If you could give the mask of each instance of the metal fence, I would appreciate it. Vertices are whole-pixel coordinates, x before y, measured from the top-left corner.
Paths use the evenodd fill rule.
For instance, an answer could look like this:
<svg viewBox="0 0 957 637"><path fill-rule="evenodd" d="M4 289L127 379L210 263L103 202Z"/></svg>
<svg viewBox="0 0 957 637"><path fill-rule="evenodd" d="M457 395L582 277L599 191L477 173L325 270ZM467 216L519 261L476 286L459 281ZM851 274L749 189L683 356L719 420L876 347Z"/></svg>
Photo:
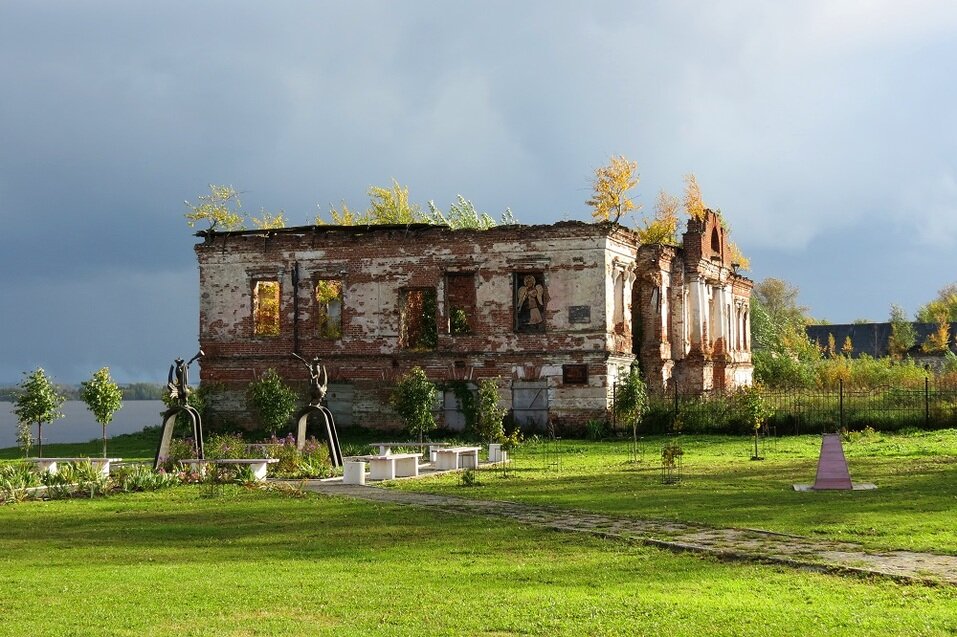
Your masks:
<svg viewBox="0 0 957 637"><path fill-rule="evenodd" d="M842 383L835 389L761 389L761 396L773 413L766 424L778 434L796 434L819 433L844 429L855 431L868 427L883 431L897 431L905 429L935 429L957 427L957 387L934 384L928 378L923 387L885 387L866 389L846 389ZM751 428L735 392L719 393L702 396L675 393L650 397L650 407L639 426L646 433L752 433ZM613 427L623 431L631 426L627 423L616 422Z"/></svg>

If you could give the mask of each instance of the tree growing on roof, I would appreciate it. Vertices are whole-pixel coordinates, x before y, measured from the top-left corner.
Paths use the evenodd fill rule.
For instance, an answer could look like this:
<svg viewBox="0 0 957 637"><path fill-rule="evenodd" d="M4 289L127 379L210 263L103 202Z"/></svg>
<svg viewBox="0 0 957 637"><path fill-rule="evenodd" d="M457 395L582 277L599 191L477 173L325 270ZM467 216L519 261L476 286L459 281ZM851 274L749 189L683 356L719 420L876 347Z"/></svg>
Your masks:
<svg viewBox="0 0 957 637"><path fill-rule="evenodd" d="M595 177L592 183L593 196L585 203L593 208L592 215L596 221L610 221L615 224L627 213L638 208L628 192L638 184L637 163L629 161L623 156L612 156L608 165L600 167L595 170Z"/></svg>
<svg viewBox="0 0 957 637"><path fill-rule="evenodd" d="M239 230L244 229L246 215L241 211L242 205L239 195L232 186L228 186L209 184L210 194L199 195L195 203L183 202L191 210L184 215L190 228L198 223L205 222L209 224L206 230Z"/></svg>
<svg viewBox="0 0 957 637"><path fill-rule="evenodd" d="M655 206L654 218L644 219L641 227L637 228L636 232L640 241L645 244L654 244L677 245L678 241L677 232L679 223L678 212L680 205L678 198L661 189L658 194Z"/></svg>
<svg viewBox="0 0 957 637"><path fill-rule="evenodd" d="M442 212L433 201L428 201L429 211L429 222L438 225L446 225L453 229L473 229L484 230L497 226L497 222L487 213L478 211L471 201L461 195L457 195L457 200L451 204L447 214ZM501 218L501 225L508 225L516 223L510 209L507 208Z"/></svg>

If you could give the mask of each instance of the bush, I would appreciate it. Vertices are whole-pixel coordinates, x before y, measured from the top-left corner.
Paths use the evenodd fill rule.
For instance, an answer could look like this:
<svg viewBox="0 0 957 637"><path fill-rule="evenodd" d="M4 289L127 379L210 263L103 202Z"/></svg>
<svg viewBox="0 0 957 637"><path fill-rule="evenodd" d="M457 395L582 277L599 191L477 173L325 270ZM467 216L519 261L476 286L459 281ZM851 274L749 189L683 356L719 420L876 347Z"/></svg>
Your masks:
<svg viewBox="0 0 957 637"><path fill-rule="evenodd" d="M425 434L436 428L436 422L432 410L437 391L436 387L427 377L423 369L416 366L403 376L394 389L390 399L392 407L404 422L410 435L417 437L421 440Z"/></svg>
<svg viewBox="0 0 957 637"><path fill-rule="evenodd" d="M263 429L268 433L274 434L287 426L296 406L298 399L296 392L286 385L283 380L275 369L270 368L263 373L260 378L250 384L247 390L247 404L250 410L255 413Z"/></svg>
<svg viewBox="0 0 957 637"><path fill-rule="evenodd" d="M209 459L239 459L248 457L248 446L241 434L219 434L211 436L204 445L205 457Z"/></svg>
<svg viewBox="0 0 957 637"><path fill-rule="evenodd" d="M304 442L302 450L298 450L294 436L290 435L283 438L273 437L267 441L267 456L271 458L277 458L280 462L270 466L270 473L278 477L298 479L309 478L323 478L332 476L332 468L328 449L315 438L311 437Z"/></svg>
<svg viewBox="0 0 957 637"><path fill-rule="evenodd" d="M499 405L499 395L497 379L485 379L480 382L478 392L478 412L476 426L476 431L482 441L488 442L497 441L504 437L503 419L508 410Z"/></svg>
<svg viewBox="0 0 957 637"><path fill-rule="evenodd" d="M133 492L154 491L179 484L179 479L177 475L164 472L155 472L145 465L132 465L118 470L114 477L114 481L121 492Z"/></svg>

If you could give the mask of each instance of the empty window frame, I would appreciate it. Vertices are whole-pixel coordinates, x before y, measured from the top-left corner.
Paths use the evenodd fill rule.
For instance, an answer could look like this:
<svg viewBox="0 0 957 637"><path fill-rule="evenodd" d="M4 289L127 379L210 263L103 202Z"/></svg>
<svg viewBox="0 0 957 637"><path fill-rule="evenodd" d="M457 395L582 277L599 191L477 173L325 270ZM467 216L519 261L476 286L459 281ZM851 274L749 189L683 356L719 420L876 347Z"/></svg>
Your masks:
<svg viewBox="0 0 957 637"><path fill-rule="evenodd" d="M253 287L253 333L257 336L277 336L280 332L280 284L278 280L273 279L255 280Z"/></svg>
<svg viewBox="0 0 957 637"><path fill-rule="evenodd" d="M315 311L317 334L322 338L336 340L341 338L342 332L343 286L342 280L336 279L317 279L314 288Z"/></svg>
<svg viewBox="0 0 957 637"><path fill-rule="evenodd" d="M436 320L437 302L436 288L409 288L401 291L400 328L400 346L407 349L422 350L428 350L435 349L437 342L437 324Z"/></svg>
<svg viewBox="0 0 957 637"><path fill-rule="evenodd" d="M471 273L447 273L446 278L446 297L448 312L448 333L452 335L472 334L475 326L476 308L476 298L475 275Z"/></svg>

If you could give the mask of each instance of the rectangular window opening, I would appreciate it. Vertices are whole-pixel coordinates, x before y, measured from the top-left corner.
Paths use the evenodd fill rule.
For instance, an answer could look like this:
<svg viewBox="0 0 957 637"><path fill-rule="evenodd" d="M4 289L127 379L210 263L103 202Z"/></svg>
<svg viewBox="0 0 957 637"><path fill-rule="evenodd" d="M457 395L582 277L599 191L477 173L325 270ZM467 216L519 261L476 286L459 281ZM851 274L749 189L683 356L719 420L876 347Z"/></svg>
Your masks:
<svg viewBox="0 0 957 637"><path fill-rule="evenodd" d="M253 311L254 335L261 336L277 336L280 332L280 285L278 280L259 280L254 283L253 298Z"/></svg>
<svg viewBox="0 0 957 637"><path fill-rule="evenodd" d="M340 279L318 279L315 284L314 295L316 306L316 322L318 335L322 338L336 340L340 339L342 335L343 283Z"/></svg>
<svg viewBox="0 0 957 637"><path fill-rule="evenodd" d="M415 288L404 290L402 294L400 345L405 349L427 350L435 349L437 342L437 325L436 321L437 305L437 297L435 288Z"/></svg>
<svg viewBox="0 0 957 637"><path fill-rule="evenodd" d="M473 333L476 308L475 274L469 273L446 274L446 281L448 316L448 333L452 335L461 335Z"/></svg>

